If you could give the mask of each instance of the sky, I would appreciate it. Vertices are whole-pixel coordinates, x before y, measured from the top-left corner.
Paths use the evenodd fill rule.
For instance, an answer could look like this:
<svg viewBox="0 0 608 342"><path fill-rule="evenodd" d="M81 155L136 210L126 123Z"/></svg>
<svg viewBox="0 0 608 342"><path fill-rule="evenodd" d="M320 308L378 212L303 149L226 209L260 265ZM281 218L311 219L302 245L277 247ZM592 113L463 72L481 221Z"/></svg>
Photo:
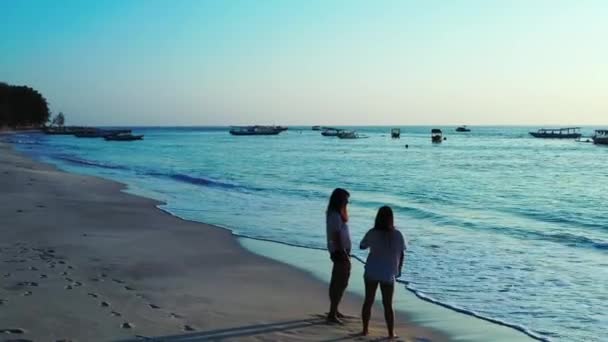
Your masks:
<svg viewBox="0 0 608 342"><path fill-rule="evenodd" d="M34 87L46 97L53 112L64 111L68 124L101 125L222 125L253 124L312 125L390 125L443 124L492 125L599 125L608 123L608 0L421 1L295 0L120 0L86 1L0 0L0 82Z"/></svg>

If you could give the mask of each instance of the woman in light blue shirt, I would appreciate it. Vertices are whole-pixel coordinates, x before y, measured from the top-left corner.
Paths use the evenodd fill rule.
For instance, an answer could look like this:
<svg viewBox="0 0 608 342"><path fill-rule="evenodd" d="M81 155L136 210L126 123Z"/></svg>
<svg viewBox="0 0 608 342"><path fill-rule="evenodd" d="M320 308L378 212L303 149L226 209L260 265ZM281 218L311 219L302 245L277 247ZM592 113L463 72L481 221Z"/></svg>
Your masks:
<svg viewBox="0 0 608 342"><path fill-rule="evenodd" d="M374 227L367 232L360 244L361 249L370 249L366 263L364 277L366 292L365 299L362 310L363 335L368 335L368 327L371 314L371 310L375 297L376 291L379 285L381 291L385 317L389 338L395 337L394 330L394 311L392 305L395 279L400 276L404 258L404 251L406 248L406 243L404 237L394 226L393 210L388 206L384 206L379 209L376 217Z"/></svg>

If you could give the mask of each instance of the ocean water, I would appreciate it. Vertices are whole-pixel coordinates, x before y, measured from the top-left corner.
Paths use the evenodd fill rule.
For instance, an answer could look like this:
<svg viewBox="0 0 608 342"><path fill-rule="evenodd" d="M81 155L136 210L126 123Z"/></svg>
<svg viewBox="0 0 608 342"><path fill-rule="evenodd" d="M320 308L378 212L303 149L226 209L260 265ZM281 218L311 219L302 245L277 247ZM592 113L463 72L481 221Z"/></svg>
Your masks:
<svg viewBox="0 0 608 342"><path fill-rule="evenodd" d="M275 136L236 137L229 135L226 128L142 128L135 131L145 134L145 140L137 142L108 142L98 139L79 139L71 136L15 135L13 141L19 149L67 170L110 178L128 184L131 191L167 202L162 208L180 217L225 226L240 235L321 249L325 246L324 212L329 194L336 187L344 187L351 192L350 226L355 246L372 224L378 207L388 205L394 209L397 225L410 241L403 279L409 289L420 295L461 310L523 328L541 338L557 341L606 341L608 337L608 187L608 148L569 140L547 140L531 138L527 133L532 127L472 127L472 133L455 133L453 127L442 127L448 140L436 145L430 143L430 127L402 127L402 139L390 139L389 127L357 127L368 139L350 140L323 137L303 126ZM356 256L364 261L366 252L354 250ZM588 135L594 130L589 127L582 131Z"/></svg>

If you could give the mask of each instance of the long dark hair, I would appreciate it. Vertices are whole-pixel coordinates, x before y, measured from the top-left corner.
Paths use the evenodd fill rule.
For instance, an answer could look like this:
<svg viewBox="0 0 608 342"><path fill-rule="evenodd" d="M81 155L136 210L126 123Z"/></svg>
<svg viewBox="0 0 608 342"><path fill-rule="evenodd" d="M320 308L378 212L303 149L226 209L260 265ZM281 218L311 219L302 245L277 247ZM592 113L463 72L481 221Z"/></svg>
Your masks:
<svg viewBox="0 0 608 342"><path fill-rule="evenodd" d="M375 221L374 229L385 231L389 231L394 229L394 218L392 209L388 206L382 206L378 211Z"/></svg>
<svg viewBox="0 0 608 342"><path fill-rule="evenodd" d="M330 196L329 203L327 209L327 214L334 212L339 213L342 217L343 221L348 221L348 216L346 210L346 205L348 204L348 200L350 196L349 192L344 189L340 188L335 188Z"/></svg>

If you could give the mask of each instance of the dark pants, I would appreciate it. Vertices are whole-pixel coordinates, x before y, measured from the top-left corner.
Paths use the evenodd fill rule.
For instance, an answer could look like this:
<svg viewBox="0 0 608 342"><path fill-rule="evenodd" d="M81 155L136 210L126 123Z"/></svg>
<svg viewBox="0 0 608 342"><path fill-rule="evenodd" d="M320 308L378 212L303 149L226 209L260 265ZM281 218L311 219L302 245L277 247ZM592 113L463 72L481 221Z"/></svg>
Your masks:
<svg viewBox="0 0 608 342"><path fill-rule="evenodd" d="M349 277L350 277L351 265L350 258L347 256L336 257L332 255L333 266L329 289L330 305L330 309L329 316L334 317L338 314L338 306L345 291L348 285Z"/></svg>

